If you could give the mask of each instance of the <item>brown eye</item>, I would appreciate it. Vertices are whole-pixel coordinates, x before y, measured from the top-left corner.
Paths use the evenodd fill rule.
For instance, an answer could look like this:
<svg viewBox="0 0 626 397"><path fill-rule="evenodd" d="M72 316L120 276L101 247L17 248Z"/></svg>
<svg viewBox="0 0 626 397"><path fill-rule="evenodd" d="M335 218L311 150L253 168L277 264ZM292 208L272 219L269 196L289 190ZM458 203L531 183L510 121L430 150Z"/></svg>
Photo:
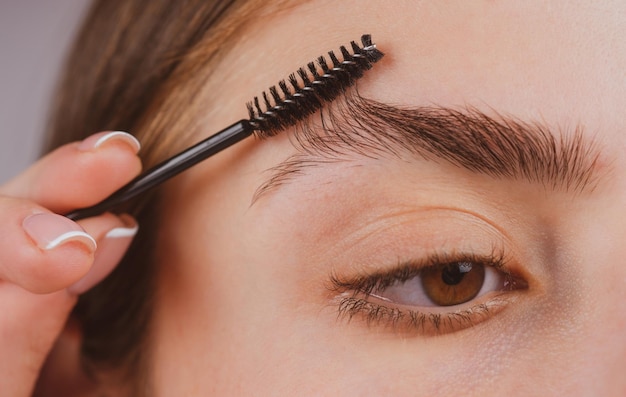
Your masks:
<svg viewBox="0 0 626 397"><path fill-rule="evenodd" d="M498 261L464 260L444 262L420 268L410 267L401 267L393 276L387 276L386 284L373 289L368 295L390 302L415 307L428 307L457 306L474 300L485 294L496 291L509 291L527 288L527 283L518 277L513 277L498 268Z"/></svg>
<svg viewBox="0 0 626 397"><path fill-rule="evenodd" d="M476 297L481 290L485 280L485 267L483 264L471 262L454 262L421 269L420 276L423 289L425 294L434 304L442 306L451 306L464 303Z"/></svg>

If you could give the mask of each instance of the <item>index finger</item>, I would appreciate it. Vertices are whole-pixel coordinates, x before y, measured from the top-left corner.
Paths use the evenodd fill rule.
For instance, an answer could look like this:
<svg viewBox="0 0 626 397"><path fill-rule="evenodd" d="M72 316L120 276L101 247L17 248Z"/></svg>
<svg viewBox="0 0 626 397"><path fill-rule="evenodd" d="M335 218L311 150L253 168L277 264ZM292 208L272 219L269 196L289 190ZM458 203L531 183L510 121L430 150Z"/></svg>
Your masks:
<svg viewBox="0 0 626 397"><path fill-rule="evenodd" d="M75 208L90 206L98 202L129 181L141 171L141 162L137 155L141 144L131 135L123 132L113 131L93 135L81 142L74 142L63 146L42 158L32 166L0 188L0 194L9 196L29 199L55 212L64 213Z"/></svg>

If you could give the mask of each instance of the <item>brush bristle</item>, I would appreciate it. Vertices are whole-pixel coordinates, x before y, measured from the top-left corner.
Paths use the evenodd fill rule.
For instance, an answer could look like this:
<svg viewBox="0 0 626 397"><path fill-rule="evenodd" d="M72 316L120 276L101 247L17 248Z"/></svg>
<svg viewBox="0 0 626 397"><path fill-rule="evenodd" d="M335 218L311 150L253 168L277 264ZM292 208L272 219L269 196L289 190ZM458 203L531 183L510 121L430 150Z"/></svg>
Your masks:
<svg viewBox="0 0 626 397"><path fill-rule="evenodd" d="M273 86L261 95L262 99L255 97L253 101L247 104L249 116L249 121L260 137L269 137L294 124L319 110L324 103L332 101L349 87L353 85L358 78L384 55L372 42L370 34L366 34L361 37L362 48L353 41L350 44L352 53L344 46L340 46L341 62L332 50L328 53L329 63L324 56L318 57L317 62L312 62L301 68L287 79L279 82L277 87Z"/></svg>

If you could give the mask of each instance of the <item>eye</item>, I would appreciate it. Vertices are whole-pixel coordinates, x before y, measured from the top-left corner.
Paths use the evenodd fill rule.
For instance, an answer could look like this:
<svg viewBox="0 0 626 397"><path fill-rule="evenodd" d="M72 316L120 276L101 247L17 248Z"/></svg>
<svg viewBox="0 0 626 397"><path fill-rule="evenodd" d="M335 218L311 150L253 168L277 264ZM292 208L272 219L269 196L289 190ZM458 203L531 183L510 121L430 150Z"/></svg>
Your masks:
<svg viewBox="0 0 626 397"><path fill-rule="evenodd" d="M455 262L431 266L421 269L417 275L405 281L398 281L387 287L383 291L373 292L372 296L388 301L404 305L419 306L452 306L465 303L488 292L500 290L505 288L506 276L503 272L496 270L493 266L467 261Z"/></svg>
<svg viewBox="0 0 626 397"><path fill-rule="evenodd" d="M529 286L524 279L511 273L506 267L503 255L482 257L471 255L460 256L455 259L450 257L434 256L421 263L404 263L389 271L360 276L350 279L342 279L336 276L332 277L332 289L339 292L339 313L350 320L361 314L368 325L380 325L397 329L401 327L426 334L455 332L487 320L512 301L505 298L517 290L524 290Z"/></svg>

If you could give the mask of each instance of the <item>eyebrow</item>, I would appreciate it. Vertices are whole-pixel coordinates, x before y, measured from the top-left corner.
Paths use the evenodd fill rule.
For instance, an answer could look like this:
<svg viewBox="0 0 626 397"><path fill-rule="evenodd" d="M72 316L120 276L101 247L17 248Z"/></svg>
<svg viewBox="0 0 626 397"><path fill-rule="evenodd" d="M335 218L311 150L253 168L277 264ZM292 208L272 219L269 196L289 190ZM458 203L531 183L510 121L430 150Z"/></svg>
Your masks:
<svg viewBox="0 0 626 397"><path fill-rule="evenodd" d="M373 158L391 156L399 158L406 153L431 161L442 161L473 172L501 179L520 180L541 184L550 189L572 192L582 192L593 187L596 180L599 151L594 141L584 135L582 127L577 126L569 132L554 133L545 125L538 122L527 122L495 113L491 116L472 107L458 109L436 106L406 107L387 104L362 97L356 90L343 96L320 112L317 124L312 117L296 127L292 141L298 149L297 153L269 170L270 176L257 190L253 198L253 203L261 196L303 174L312 167L349 159L355 154Z"/></svg>

